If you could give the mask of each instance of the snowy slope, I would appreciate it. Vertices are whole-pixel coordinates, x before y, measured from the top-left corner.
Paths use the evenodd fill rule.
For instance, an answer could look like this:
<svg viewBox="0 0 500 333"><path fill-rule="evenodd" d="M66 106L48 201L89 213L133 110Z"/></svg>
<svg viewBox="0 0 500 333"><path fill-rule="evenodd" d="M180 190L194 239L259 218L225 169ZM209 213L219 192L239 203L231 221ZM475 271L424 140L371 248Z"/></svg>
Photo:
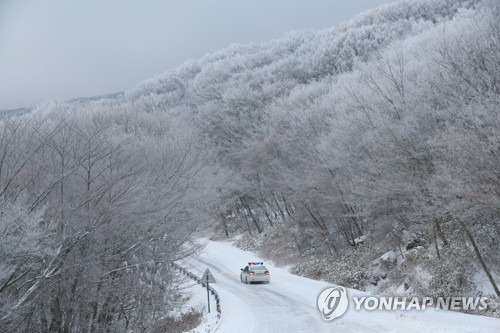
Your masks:
<svg viewBox="0 0 500 333"><path fill-rule="evenodd" d="M214 306L214 302L212 297L211 312L209 313L206 312L207 304L207 298L206 289L191 280L186 278L186 280L184 284L179 287L184 290L184 293L189 296L189 300L185 303L183 305L182 311L175 314L179 316L194 309L196 311L203 313L202 321L199 326L189 332L192 333L204 333L213 331L217 328L218 324L217 313Z"/></svg>
<svg viewBox="0 0 500 333"><path fill-rule="evenodd" d="M228 243L209 241L205 249L197 255L184 261L182 265L200 275L208 266L217 281L215 287L221 296L222 302L223 319L218 331L222 333L247 332L272 333L287 332L450 332L500 332L500 320L492 318L445 311L428 310L419 312L376 312L356 311L350 308L344 316L331 322L324 322L316 308L316 297L324 289L332 285L327 283L293 275L284 270L265 263L271 272L271 284L246 285L240 282L239 277L240 270L248 261L262 260L253 253L240 250ZM363 293L355 290L349 290L350 295Z"/></svg>

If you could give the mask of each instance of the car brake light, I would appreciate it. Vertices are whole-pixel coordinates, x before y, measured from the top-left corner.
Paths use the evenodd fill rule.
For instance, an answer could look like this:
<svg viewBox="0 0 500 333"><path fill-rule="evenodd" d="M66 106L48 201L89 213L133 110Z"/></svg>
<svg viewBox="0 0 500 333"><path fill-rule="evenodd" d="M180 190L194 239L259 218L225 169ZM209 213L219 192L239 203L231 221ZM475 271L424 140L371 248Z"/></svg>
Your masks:
<svg viewBox="0 0 500 333"><path fill-rule="evenodd" d="M265 274L266 275L270 275L270 272L266 271Z"/></svg>
<svg viewBox="0 0 500 333"><path fill-rule="evenodd" d="M248 272L248 275L253 275L255 273L251 272Z"/></svg>

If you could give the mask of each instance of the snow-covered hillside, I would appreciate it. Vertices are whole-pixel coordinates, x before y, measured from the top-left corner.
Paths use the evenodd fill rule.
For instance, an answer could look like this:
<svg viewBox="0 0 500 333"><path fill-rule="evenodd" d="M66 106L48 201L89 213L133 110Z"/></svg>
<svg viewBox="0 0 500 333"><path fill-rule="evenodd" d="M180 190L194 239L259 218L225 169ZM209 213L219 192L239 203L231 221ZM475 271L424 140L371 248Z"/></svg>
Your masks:
<svg viewBox="0 0 500 333"><path fill-rule="evenodd" d="M265 43L231 46L160 75L122 93L67 101L47 101L25 114L0 115L0 331L49 332L117 332L162 330L158 325L176 301L176 282L167 263L190 256L197 249L193 239L199 234L216 239L241 237L238 244L280 264L293 266L296 273L365 291L431 297L481 295L498 304L500 267L500 173L500 120L498 116L500 92L500 1L491 0L405 0L368 11L339 26L321 31L297 31ZM273 317L284 316L275 326L292 324L303 329L305 320L315 325L316 311L308 304L322 283L291 275L274 267L279 293L264 285L256 296L233 280L236 263L250 255L227 248L233 259L223 253L226 245L210 242L207 253L191 260L194 268L203 260L217 268L225 288L226 312L235 311L227 330L234 329L240 320L253 327L249 319L260 315L272 326ZM474 330L467 324L488 328L498 322L487 318L429 313L414 315L351 313L333 326L362 331L365 320L371 329L398 330L391 322L425 328ZM294 280L298 293L289 295L278 285L291 287ZM493 306L481 313L490 316L500 315ZM268 300L262 310L258 305L261 298ZM254 317L235 318L246 312Z"/></svg>

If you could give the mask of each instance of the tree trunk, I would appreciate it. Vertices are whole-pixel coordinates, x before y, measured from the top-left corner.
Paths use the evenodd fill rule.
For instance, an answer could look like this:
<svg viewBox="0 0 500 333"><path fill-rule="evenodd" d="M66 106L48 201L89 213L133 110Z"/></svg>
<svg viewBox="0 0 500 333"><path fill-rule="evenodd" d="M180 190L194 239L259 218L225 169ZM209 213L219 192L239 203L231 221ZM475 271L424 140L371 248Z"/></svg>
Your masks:
<svg viewBox="0 0 500 333"><path fill-rule="evenodd" d="M283 204L284 202L285 209L288 215L291 216L293 215L293 210L288 205L285 198L284 194L282 194Z"/></svg>
<svg viewBox="0 0 500 333"><path fill-rule="evenodd" d="M221 219L225 234L228 239L229 236L227 226L227 222L225 216L223 215L225 214L221 212L220 215Z"/></svg>
<svg viewBox="0 0 500 333"><path fill-rule="evenodd" d="M444 242L442 243L446 246L448 246L448 242L445 237L439 222L439 219L436 218L434 221L435 232L436 232L439 237Z"/></svg>
<svg viewBox="0 0 500 333"><path fill-rule="evenodd" d="M271 218L269 214L265 208L263 204L258 203L258 205L265 214L268 221L271 227L273 227L273 223Z"/></svg>
<svg viewBox="0 0 500 333"><path fill-rule="evenodd" d="M255 217L251 210L250 206L249 206L247 201L241 197L240 196L240 200L250 216L259 234L263 231Z"/></svg>
<svg viewBox="0 0 500 333"><path fill-rule="evenodd" d="M338 251L335 245L333 240L331 239L331 235L327 227L322 220L322 219L315 216L312 211L307 204L303 201L301 201L303 205L306 209L312 218L313 219L313 223L320 231L320 233L326 242L329 247L329 251L333 256L333 252L330 250L330 246L334 251L338 256Z"/></svg>
<svg viewBox="0 0 500 333"><path fill-rule="evenodd" d="M441 259L438 243L437 238L437 236L436 229L434 227L434 242L437 256L440 261Z"/></svg>
<svg viewBox="0 0 500 333"><path fill-rule="evenodd" d="M465 232L473 247L475 255L476 255L481 265L491 284L496 294L496 295L500 297L500 291L491 273L484 260L474 239L471 233L467 228L464 223L460 220L459 221L463 228Z"/></svg>
<svg viewBox="0 0 500 333"><path fill-rule="evenodd" d="M272 194L274 202L275 203L279 213L284 220L285 216L285 215L278 202L274 193Z"/></svg>

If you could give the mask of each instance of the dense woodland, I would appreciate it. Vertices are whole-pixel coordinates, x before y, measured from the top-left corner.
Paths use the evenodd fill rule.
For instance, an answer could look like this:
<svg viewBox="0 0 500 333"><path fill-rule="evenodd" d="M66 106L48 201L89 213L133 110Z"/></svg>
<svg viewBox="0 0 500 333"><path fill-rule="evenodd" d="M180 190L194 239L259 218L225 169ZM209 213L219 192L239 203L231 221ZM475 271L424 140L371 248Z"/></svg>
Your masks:
<svg viewBox="0 0 500 333"><path fill-rule="evenodd" d="M500 296L500 247L500 106L500 6L498 1L453 0L415 0L382 6L363 14L338 27L322 31L298 31L267 43L232 46L163 74L117 96L100 99L46 102L27 114L0 118L0 331L51 332L154 331L173 301L176 286L167 263L190 254L196 249L194 232L208 230L220 238L244 234L239 246L258 246L265 255L277 262L295 265L295 272L362 289L370 285L380 292L440 296L480 293L494 298ZM476 275L487 281L478 285Z"/></svg>

